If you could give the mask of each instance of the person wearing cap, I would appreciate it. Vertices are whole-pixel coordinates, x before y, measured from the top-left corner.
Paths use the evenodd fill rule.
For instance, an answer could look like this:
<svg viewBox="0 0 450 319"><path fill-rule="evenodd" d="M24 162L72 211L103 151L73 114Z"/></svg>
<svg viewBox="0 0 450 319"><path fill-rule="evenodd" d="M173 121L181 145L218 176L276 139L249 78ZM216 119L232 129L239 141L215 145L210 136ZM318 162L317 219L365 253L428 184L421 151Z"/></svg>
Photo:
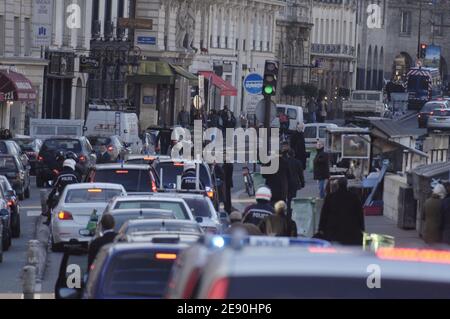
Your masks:
<svg viewBox="0 0 450 319"><path fill-rule="evenodd" d="M329 155L324 150L324 145L322 141L318 141L316 146L317 154L314 160L313 170L314 180L318 181L320 197L321 199L325 199L326 194L325 190L326 182L330 177L330 162Z"/></svg>
<svg viewBox="0 0 450 319"><path fill-rule="evenodd" d="M196 168L196 164L193 162L187 162L184 164L184 168L183 173L181 179L181 189L186 190L196 190L197 172ZM199 188L200 190L204 190L205 188L203 184L200 179L200 175L199 177Z"/></svg>
<svg viewBox="0 0 450 319"><path fill-rule="evenodd" d="M445 186L439 183L433 187L431 197L426 200L424 204L424 232L423 237L424 241L428 244L434 244L440 242L442 237L441 229L441 208L443 199L446 197L447 193Z"/></svg>
<svg viewBox="0 0 450 319"><path fill-rule="evenodd" d="M47 202L49 209L46 214L47 214L48 219L45 224L49 225L51 216L50 209L56 205L57 201L56 194L61 195L67 185L79 183L79 181L75 171L76 162L71 159L66 159L63 164L62 170L56 179L53 185L53 188L48 197Z"/></svg>
<svg viewBox="0 0 450 319"><path fill-rule="evenodd" d="M244 212L243 222L251 224L258 226L266 217L274 214L274 208L270 203L272 196L271 190L266 187L260 187L256 192L255 196L256 200L256 204L253 204L247 207Z"/></svg>
<svg viewBox="0 0 450 319"><path fill-rule="evenodd" d="M259 236L263 235L259 228L256 226L252 224L246 223L242 223L242 215L243 214L238 211L234 211L229 215L230 223L231 223L229 228L225 230L225 234L233 234L237 229L241 229L245 231L249 236Z"/></svg>

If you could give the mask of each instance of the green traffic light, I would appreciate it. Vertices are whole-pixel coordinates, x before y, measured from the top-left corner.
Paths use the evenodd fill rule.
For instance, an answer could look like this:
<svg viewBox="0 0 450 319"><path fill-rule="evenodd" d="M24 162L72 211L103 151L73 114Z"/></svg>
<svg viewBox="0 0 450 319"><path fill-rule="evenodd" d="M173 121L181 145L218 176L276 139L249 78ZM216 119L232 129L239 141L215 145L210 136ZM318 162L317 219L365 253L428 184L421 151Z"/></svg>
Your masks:
<svg viewBox="0 0 450 319"><path fill-rule="evenodd" d="M270 95L274 92L272 91L274 91L272 86L265 86L264 90L265 94Z"/></svg>

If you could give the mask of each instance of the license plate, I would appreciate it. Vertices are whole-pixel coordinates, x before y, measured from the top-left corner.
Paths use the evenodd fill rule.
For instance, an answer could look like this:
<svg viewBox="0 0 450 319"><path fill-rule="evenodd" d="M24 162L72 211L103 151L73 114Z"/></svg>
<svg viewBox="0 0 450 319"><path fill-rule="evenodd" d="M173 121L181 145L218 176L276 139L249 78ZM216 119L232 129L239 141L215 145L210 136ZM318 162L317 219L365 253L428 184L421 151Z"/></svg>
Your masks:
<svg viewBox="0 0 450 319"><path fill-rule="evenodd" d="M437 118L438 121L444 121L448 120L448 118L442 117L441 118Z"/></svg>
<svg viewBox="0 0 450 319"><path fill-rule="evenodd" d="M278 237L270 238L264 237L266 238L251 237L250 238L249 242L250 246L265 246L274 247L272 246L279 247L284 247L289 246L290 242L289 238L282 238Z"/></svg>

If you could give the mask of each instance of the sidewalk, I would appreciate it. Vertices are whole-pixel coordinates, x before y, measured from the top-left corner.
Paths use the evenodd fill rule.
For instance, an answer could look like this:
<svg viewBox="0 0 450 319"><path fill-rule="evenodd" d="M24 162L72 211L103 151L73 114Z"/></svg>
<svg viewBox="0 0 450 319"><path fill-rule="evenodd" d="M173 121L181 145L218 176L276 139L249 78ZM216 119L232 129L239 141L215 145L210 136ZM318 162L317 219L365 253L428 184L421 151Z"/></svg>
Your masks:
<svg viewBox="0 0 450 319"><path fill-rule="evenodd" d="M393 236L395 239L396 246L403 247L417 247L415 248L427 247L426 243L420 238L416 230L407 230L399 229L395 223L395 222L384 216L365 216L365 222L366 232ZM317 182L313 180L312 173L307 172L305 173L306 185L300 192L301 198L309 198L318 196L318 187ZM253 198L249 198L245 191L242 190L233 194L233 206L238 210L243 211L249 205L255 202Z"/></svg>

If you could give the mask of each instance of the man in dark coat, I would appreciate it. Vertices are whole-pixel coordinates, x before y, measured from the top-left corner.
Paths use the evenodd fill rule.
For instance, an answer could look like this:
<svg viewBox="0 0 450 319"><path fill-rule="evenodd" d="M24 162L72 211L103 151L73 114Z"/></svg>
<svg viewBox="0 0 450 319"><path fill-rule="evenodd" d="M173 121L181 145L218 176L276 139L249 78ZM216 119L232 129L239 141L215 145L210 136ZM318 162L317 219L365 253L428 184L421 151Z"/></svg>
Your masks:
<svg viewBox="0 0 450 319"><path fill-rule="evenodd" d="M111 157L107 149L107 146L105 145L101 145L100 148L100 152L98 155L96 164L104 164L111 163Z"/></svg>
<svg viewBox="0 0 450 319"><path fill-rule="evenodd" d="M332 242L337 242L344 245L362 245L363 233L365 229L364 215L361 201L356 194L350 192L347 188L347 178L342 178L338 180L338 190L335 192L328 195L325 199L322 209L319 227L319 237Z"/></svg>
<svg viewBox="0 0 450 319"><path fill-rule="evenodd" d="M305 142L304 132L304 127L303 123L298 123L296 131L293 132L290 139L290 146L293 151L294 151L296 159L302 162L303 168L303 170L306 170L307 156Z"/></svg>
<svg viewBox="0 0 450 319"><path fill-rule="evenodd" d="M88 270L90 269L98 253L102 247L113 242L117 234L114 230L115 224L114 217L110 214L104 214L101 219L100 223L102 228L102 236L97 238L91 242L89 246L88 257Z"/></svg>
<svg viewBox="0 0 450 319"><path fill-rule="evenodd" d="M224 163L222 167L223 168L224 176L224 208L230 215L233 209L232 207L231 196L231 190L233 187L233 172L234 168L232 163Z"/></svg>
<svg viewBox="0 0 450 319"><path fill-rule="evenodd" d="M281 156L279 156L279 168L277 172L273 174L262 174L266 181L266 184L270 189L272 193L271 203L274 204L279 201L286 201L288 193L288 179L289 173L288 164L286 160Z"/></svg>
<svg viewBox="0 0 450 319"><path fill-rule="evenodd" d="M314 160L314 166L313 170L314 176L314 180L318 180L319 186L320 198L324 199L326 194L325 190L326 182L330 177L329 160L329 156L324 150L324 144L321 142L317 142L317 154Z"/></svg>
<svg viewBox="0 0 450 319"><path fill-rule="evenodd" d="M288 184L287 205L287 209L289 217L292 213L291 206L292 199L296 198L297 194L297 191L304 187L305 185L304 173L303 171L302 162L298 160L294 157L294 152L289 149L289 144L283 146L283 153L282 157L287 161L289 173L288 176Z"/></svg>
<svg viewBox="0 0 450 319"><path fill-rule="evenodd" d="M446 244L450 244L450 183L446 183L447 196L442 200L441 209L441 228L440 228L442 232L442 243Z"/></svg>

